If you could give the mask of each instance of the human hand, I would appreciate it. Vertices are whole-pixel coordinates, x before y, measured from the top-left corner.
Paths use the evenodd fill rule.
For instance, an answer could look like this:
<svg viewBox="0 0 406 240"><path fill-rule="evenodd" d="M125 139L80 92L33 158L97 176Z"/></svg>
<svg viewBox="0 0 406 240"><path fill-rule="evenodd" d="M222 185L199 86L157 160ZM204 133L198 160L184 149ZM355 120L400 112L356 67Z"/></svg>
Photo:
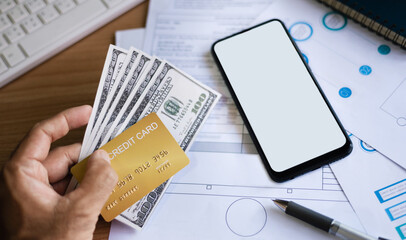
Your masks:
<svg viewBox="0 0 406 240"><path fill-rule="evenodd" d="M101 210L111 193L117 181L117 175L110 165L108 154L102 150L95 151L88 161L86 174L80 186L75 190L63 196L64 191L69 180L66 176L68 175L69 167L76 163L79 156L81 144L74 144L56 148L50 151L51 143L64 136L72 129L85 125L88 121L91 111L91 106L82 106L66 110L51 118L43 121L35 125L16 151L10 161L5 164L0 177L0 237L8 239L91 239Z"/></svg>

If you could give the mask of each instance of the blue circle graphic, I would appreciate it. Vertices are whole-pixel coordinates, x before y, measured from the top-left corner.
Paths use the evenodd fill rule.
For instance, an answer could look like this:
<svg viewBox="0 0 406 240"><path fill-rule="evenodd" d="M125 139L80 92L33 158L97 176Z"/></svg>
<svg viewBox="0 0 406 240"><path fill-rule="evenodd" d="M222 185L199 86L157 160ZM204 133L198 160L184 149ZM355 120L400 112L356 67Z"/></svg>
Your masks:
<svg viewBox="0 0 406 240"><path fill-rule="evenodd" d="M306 63L308 64L309 62L307 55L306 55L302 53L302 55Z"/></svg>
<svg viewBox="0 0 406 240"><path fill-rule="evenodd" d="M351 96L352 94L352 93L351 89L347 87L344 87L339 90L339 95L343 98L347 98Z"/></svg>
<svg viewBox="0 0 406 240"><path fill-rule="evenodd" d="M288 30L292 37L295 41L305 41L309 39L312 35L313 33L313 29L310 24L309 24L305 22L297 22L290 26L289 30ZM299 34L303 34L306 30L305 28L308 28L309 32L306 37L306 34L305 37L301 38L300 38L297 36L296 36L295 32L292 32L293 29L299 27L303 28L300 30L303 32L299 32Z"/></svg>
<svg viewBox="0 0 406 240"><path fill-rule="evenodd" d="M389 54L391 50L389 46L384 44L380 45L378 48L378 52L383 55L385 55Z"/></svg>
<svg viewBox="0 0 406 240"><path fill-rule="evenodd" d="M335 11L325 14L322 20L323 25L328 29L333 31L337 31L343 29L347 24L347 18L343 15L337 12L333 12ZM335 25L337 26L332 26Z"/></svg>
<svg viewBox="0 0 406 240"><path fill-rule="evenodd" d="M369 145L364 142L361 140L360 141L360 145L363 150L369 152L375 152L376 150Z"/></svg>
<svg viewBox="0 0 406 240"><path fill-rule="evenodd" d="M371 67L367 65L364 65L359 68L359 72L363 75L368 75L372 72L372 68Z"/></svg>

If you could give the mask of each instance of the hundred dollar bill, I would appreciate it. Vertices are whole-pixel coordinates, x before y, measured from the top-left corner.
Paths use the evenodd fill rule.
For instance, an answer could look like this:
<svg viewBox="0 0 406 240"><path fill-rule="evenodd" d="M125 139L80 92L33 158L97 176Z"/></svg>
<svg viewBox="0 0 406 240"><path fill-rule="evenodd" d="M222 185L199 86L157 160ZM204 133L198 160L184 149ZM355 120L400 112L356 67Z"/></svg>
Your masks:
<svg viewBox="0 0 406 240"><path fill-rule="evenodd" d="M108 51L101 77L99 83L98 88L93 106L93 109L86 129L82 146L86 146L87 145L92 131L98 119L102 109L113 86L116 78L127 55L127 50L117 47L113 45L110 45ZM81 160L86 157L85 152L85 147L81 149L79 160Z"/></svg>
<svg viewBox="0 0 406 240"><path fill-rule="evenodd" d="M126 77L125 81L124 86L120 91L117 98L111 103L111 107L106 115L103 121L95 135L95 137L91 137L93 141L88 151L89 154L98 149L102 145L102 141L106 135L109 131L113 123L116 119L119 113L132 92L136 90L136 84L140 79L143 72L147 67L151 60L151 56L141 53L135 64L134 64Z"/></svg>
<svg viewBox="0 0 406 240"><path fill-rule="evenodd" d="M118 216L115 219L124 223L138 230L142 230L147 218L151 215L152 211L157 204L163 194L168 186L169 186L168 181L166 181L149 193L136 203L127 209L122 213Z"/></svg>
<svg viewBox="0 0 406 240"><path fill-rule="evenodd" d="M103 137L101 145L103 145L112 139L120 133L122 133L118 131L123 123L124 123L131 112L135 107L138 101L147 87L148 87L150 82L159 71L162 67L162 60L154 58L151 62L149 67L142 75L134 88L134 90L129 96L115 120L112 124L107 134Z"/></svg>
<svg viewBox="0 0 406 240"><path fill-rule="evenodd" d="M107 98L97 118L93 128L90 135L87 139L86 143L82 144L81 152L83 156L80 157L86 157L94 151L90 148L94 140L95 136L100 130L102 126L102 123L105 118L107 113L111 107L115 99L119 94L122 87L131 69L136 61L139 60L140 52L134 48L131 48L128 53L122 65L122 71L119 72L110 91L112 93L107 95Z"/></svg>
<svg viewBox="0 0 406 240"><path fill-rule="evenodd" d="M165 62L162 66L158 75L151 81L134 108L136 110L131 112L122 125L118 132L120 133L147 115L152 112L156 112L164 124L184 151L188 151L195 137L211 111L221 96L220 94L208 87L196 81L170 64ZM170 181L168 180L135 204L118 216L117 219L137 229L142 229L156 205L160 200Z"/></svg>
<svg viewBox="0 0 406 240"><path fill-rule="evenodd" d="M128 51L124 49L117 47L113 45L110 45L108 51L99 83L98 88L93 106L93 109L87 126L85 132L84 139L82 143L82 146L88 145L89 138L102 109L113 86L116 78L118 75L125 59ZM76 180L72 178L67 188L66 192L72 191L78 184ZM86 156L86 147L82 147L81 150L79 157L79 161L83 160Z"/></svg>

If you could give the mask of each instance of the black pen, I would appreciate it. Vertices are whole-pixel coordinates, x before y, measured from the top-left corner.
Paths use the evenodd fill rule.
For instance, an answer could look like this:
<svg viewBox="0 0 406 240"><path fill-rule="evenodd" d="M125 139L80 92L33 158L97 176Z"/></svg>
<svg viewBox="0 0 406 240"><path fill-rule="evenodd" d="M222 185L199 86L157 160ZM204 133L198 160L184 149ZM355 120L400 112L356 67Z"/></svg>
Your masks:
<svg viewBox="0 0 406 240"><path fill-rule="evenodd" d="M327 232L332 235L339 237L343 239L360 240L383 240L383 238L376 238L354 229L343 224L333 219L316 212L310 209L304 207L294 202L276 199L277 200L273 200L276 205L287 214L299 219L315 227Z"/></svg>

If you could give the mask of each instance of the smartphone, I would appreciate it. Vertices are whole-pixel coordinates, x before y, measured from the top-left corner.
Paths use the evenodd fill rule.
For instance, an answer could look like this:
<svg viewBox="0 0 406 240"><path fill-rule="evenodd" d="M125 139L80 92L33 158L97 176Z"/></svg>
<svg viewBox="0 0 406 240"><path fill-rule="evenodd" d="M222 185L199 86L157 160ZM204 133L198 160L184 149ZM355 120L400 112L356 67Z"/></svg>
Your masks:
<svg viewBox="0 0 406 240"><path fill-rule="evenodd" d="M315 169L346 156L352 151L352 144L346 132L306 63L297 46L290 36L287 29L279 19L273 19L219 40L212 45L212 54L225 81L256 147L271 178L278 182L286 181L304 173Z"/></svg>

